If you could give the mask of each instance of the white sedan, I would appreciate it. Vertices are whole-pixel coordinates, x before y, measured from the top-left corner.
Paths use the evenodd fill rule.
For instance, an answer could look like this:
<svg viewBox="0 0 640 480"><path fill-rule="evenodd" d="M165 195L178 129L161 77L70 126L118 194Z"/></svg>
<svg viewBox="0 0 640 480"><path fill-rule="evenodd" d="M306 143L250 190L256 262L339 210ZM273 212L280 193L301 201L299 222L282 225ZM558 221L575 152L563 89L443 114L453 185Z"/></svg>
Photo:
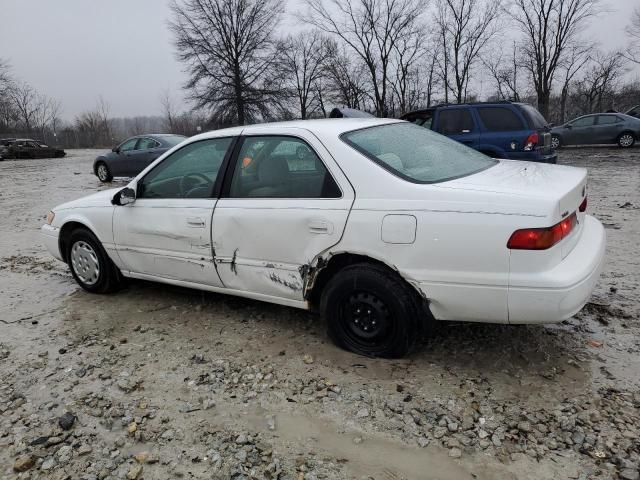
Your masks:
<svg viewBox="0 0 640 480"><path fill-rule="evenodd" d="M602 224L585 213L587 172L580 168L493 159L419 126L396 120L363 118L288 122L222 129L193 137L164 154L122 189L103 191L53 208L42 228L46 245L55 257L68 263L75 280L87 291L99 293L115 291L125 276L251 298L306 309L319 309L327 323L329 335L340 347L369 356L399 357L408 353L435 319L516 324L559 322L577 313L589 299L603 264L606 236Z"/></svg>

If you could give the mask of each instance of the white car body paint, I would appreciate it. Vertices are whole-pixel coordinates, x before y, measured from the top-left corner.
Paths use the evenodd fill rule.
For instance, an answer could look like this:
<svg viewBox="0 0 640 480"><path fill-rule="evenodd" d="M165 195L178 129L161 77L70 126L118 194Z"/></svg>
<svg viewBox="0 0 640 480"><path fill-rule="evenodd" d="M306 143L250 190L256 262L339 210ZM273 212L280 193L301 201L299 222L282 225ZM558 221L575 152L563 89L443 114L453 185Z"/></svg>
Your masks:
<svg viewBox="0 0 640 480"><path fill-rule="evenodd" d="M505 246L513 231L523 228L550 227L577 210L586 192L586 170L572 167L503 160L491 168L463 178L432 184L413 184L390 173L339 139L343 132L397 121L361 118L287 122L243 127L208 132L190 139L163 155L128 185L135 189L139 179L179 148L198 140L234 135L287 135L303 139L311 146L339 186L343 196L335 199L302 199L250 198L139 200L128 206L114 206L109 203L116 190L105 191L56 207L53 224L43 226L45 244L56 258L62 259L58 238L61 228L70 221L85 225L100 239L110 257L125 276L238 295L300 308L309 308L304 291L311 278L333 255L348 253L366 256L392 267L427 299L435 319L504 323L542 323L562 321L580 310L593 290L604 261L605 235L602 225L592 217L578 212L578 225L568 237L546 251L510 250Z"/></svg>

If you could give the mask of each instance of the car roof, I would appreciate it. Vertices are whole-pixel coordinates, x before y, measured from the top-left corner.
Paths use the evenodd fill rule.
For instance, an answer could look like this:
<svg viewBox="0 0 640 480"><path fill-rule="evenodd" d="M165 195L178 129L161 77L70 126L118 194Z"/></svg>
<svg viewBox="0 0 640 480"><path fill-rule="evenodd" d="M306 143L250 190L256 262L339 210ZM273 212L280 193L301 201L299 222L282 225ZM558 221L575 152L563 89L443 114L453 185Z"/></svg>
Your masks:
<svg viewBox="0 0 640 480"><path fill-rule="evenodd" d="M342 118L303 120L298 120L266 123L232 127L206 132L191 138L195 140L218 137L228 135L238 135L243 132L249 133L266 129L272 129L275 131L286 128L288 129L293 128L302 129L325 136L337 136L350 131L386 124L402 122L402 120L387 118L378 118L374 117L366 118Z"/></svg>

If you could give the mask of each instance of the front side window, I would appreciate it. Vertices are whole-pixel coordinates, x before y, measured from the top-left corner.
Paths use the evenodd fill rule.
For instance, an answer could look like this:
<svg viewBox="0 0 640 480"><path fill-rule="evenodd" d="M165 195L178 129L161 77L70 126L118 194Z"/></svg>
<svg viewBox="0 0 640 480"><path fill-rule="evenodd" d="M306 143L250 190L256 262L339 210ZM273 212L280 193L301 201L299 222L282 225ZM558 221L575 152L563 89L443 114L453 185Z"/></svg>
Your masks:
<svg viewBox="0 0 640 480"><path fill-rule="evenodd" d="M594 126L595 116L586 116L577 119L570 124L574 127L583 127Z"/></svg>
<svg viewBox="0 0 640 480"><path fill-rule="evenodd" d="M141 138L138 143L136 149L139 150L146 150L155 148L158 146L158 142L150 138Z"/></svg>
<svg viewBox="0 0 640 480"><path fill-rule="evenodd" d="M214 185L226 154L233 138L220 138L200 141L192 143L178 150L166 158L160 163L143 178L139 185L138 197L143 198L210 198L212 194Z"/></svg>
<svg viewBox="0 0 640 480"><path fill-rule="evenodd" d="M299 138L282 136L258 136L245 138L239 153L230 187L229 196L235 198L339 198L341 194L339 188L322 162L309 145Z"/></svg>
<svg viewBox="0 0 640 480"><path fill-rule="evenodd" d="M471 132L474 128L474 123L470 111L466 109L447 109L441 111L438 116L438 120L437 131L444 135L457 135Z"/></svg>
<svg viewBox="0 0 640 480"><path fill-rule="evenodd" d="M422 127L406 123L392 123L344 133L341 137L345 142L393 174L414 183L436 183L471 175L496 165L498 162L479 152Z"/></svg>
<svg viewBox="0 0 640 480"><path fill-rule="evenodd" d="M121 152L131 151L135 149L138 140L137 138L133 138L124 142L120 145L119 150Z"/></svg>
<svg viewBox="0 0 640 480"><path fill-rule="evenodd" d="M516 131L523 130L524 126L519 116L509 108L499 107L479 107L477 110L481 120L487 130L492 132L509 131Z"/></svg>

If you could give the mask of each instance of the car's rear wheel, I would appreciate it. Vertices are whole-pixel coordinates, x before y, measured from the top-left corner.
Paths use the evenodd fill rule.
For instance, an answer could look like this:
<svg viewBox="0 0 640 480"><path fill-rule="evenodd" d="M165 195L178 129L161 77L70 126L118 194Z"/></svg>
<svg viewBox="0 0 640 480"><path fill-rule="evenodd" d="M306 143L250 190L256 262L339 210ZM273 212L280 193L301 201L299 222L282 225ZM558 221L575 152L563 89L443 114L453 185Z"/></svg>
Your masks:
<svg viewBox="0 0 640 480"><path fill-rule="evenodd" d="M98 239L92 233L85 229L76 229L71 233L68 244L67 259L72 274L77 283L84 289L93 293L106 293L114 291L120 286L122 279L121 274L108 256Z"/></svg>
<svg viewBox="0 0 640 480"><path fill-rule="evenodd" d="M633 134L629 132L625 132L620 135L617 140L618 145L622 148L629 148L633 146L635 142L635 138Z"/></svg>
<svg viewBox="0 0 640 480"><path fill-rule="evenodd" d="M107 163L101 162L97 164L96 170L96 174L100 181L105 182L110 182L113 178L113 177L110 170L106 164Z"/></svg>
<svg viewBox="0 0 640 480"><path fill-rule="evenodd" d="M555 150L560 148L562 144L560 137L556 135L552 135L551 140L551 148Z"/></svg>
<svg viewBox="0 0 640 480"><path fill-rule="evenodd" d="M391 358L400 358L410 353L423 331L422 326L433 319L415 291L396 274L380 266L360 263L346 267L335 275L327 284L323 290L320 305L321 312L327 323L329 337L340 347L364 356Z"/></svg>

